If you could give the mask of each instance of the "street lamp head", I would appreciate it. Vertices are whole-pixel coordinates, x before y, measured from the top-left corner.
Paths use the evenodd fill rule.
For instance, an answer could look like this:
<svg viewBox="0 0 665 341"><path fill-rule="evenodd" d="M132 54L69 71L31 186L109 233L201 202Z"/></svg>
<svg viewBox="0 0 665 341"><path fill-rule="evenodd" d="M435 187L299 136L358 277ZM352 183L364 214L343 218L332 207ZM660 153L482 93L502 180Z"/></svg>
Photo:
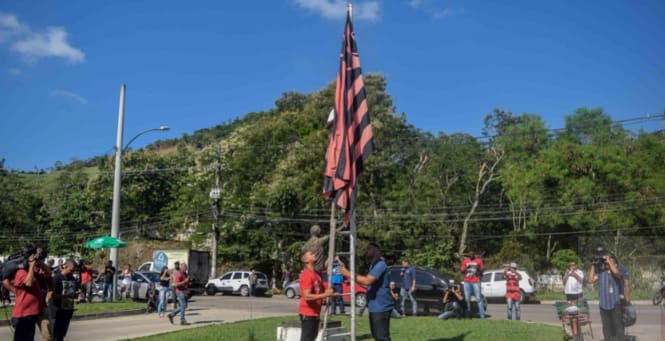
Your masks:
<svg viewBox="0 0 665 341"><path fill-rule="evenodd" d="M159 127L159 130L162 131L166 131L170 130L170 127L168 126L163 125Z"/></svg>

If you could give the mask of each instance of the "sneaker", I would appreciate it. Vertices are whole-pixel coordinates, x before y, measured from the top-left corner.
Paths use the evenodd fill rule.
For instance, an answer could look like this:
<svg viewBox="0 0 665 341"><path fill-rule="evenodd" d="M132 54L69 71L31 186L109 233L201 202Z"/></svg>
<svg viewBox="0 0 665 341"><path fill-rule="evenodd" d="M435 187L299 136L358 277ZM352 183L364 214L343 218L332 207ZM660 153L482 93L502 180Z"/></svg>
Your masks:
<svg viewBox="0 0 665 341"><path fill-rule="evenodd" d="M172 317L169 313L167 316L169 320L170 323L173 324L174 324L173 319L173 315Z"/></svg>
<svg viewBox="0 0 665 341"><path fill-rule="evenodd" d="M180 323L180 325L190 325L190 323L184 320L183 319Z"/></svg>

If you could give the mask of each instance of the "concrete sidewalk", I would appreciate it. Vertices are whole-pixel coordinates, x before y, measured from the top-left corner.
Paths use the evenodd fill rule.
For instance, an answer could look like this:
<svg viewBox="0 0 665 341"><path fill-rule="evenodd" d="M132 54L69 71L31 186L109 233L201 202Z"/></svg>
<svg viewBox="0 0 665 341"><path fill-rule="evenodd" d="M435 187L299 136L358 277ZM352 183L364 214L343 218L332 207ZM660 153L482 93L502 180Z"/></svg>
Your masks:
<svg viewBox="0 0 665 341"><path fill-rule="evenodd" d="M107 341L123 339L128 339L170 332L190 328L221 323L226 323L265 317L284 316L285 313L253 311L246 309L237 309L201 308L193 307L187 310L186 319L192 325L180 326L178 316L174 318L174 325L170 324L166 317L158 317L155 313L147 314L138 314L89 319L83 319L73 320L70 326L67 339L72 341L93 339L101 341ZM9 327L0 327L0 340L11 340L13 336ZM37 331L35 341L42 340ZM292 319L296 319L295 313Z"/></svg>

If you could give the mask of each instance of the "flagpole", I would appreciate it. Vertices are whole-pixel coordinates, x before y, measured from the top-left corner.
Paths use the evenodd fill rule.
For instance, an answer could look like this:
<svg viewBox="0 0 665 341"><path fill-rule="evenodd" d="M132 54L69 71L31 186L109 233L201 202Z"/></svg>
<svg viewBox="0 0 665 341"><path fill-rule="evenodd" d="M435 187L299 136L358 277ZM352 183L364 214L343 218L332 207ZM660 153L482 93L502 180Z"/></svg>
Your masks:
<svg viewBox="0 0 665 341"><path fill-rule="evenodd" d="M332 275L333 261L335 250L336 219L335 217L336 205L335 200L331 200L330 232L329 233L329 247L327 267L328 283L328 288L333 288L332 280L333 274ZM331 302L336 298L326 297L327 302L326 309L325 309L323 325L322 329L324 338L326 337L326 333L328 318L330 312Z"/></svg>
<svg viewBox="0 0 665 341"><path fill-rule="evenodd" d="M351 296L350 307L352 307L350 321L350 337L351 341L356 341L356 265L356 232L355 211L355 207L352 207L349 223L350 230L349 233L350 269L351 279L350 286ZM351 1L347 5L347 9L350 20L352 21L353 17L353 7ZM364 310L364 307L360 308Z"/></svg>

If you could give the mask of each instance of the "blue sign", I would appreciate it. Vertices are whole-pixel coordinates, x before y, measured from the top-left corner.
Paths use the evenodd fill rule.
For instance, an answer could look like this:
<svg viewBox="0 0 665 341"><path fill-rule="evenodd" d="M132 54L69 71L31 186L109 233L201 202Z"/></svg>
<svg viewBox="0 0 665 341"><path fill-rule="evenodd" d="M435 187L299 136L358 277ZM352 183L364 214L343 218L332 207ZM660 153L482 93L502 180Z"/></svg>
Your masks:
<svg viewBox="0 0 665 341"><path fill-rule="evenodd" d="M163 267L168 266L168 257L164 252L160 251L154 254L153 260L154 270L159 272L161 271Z"/></svg>

